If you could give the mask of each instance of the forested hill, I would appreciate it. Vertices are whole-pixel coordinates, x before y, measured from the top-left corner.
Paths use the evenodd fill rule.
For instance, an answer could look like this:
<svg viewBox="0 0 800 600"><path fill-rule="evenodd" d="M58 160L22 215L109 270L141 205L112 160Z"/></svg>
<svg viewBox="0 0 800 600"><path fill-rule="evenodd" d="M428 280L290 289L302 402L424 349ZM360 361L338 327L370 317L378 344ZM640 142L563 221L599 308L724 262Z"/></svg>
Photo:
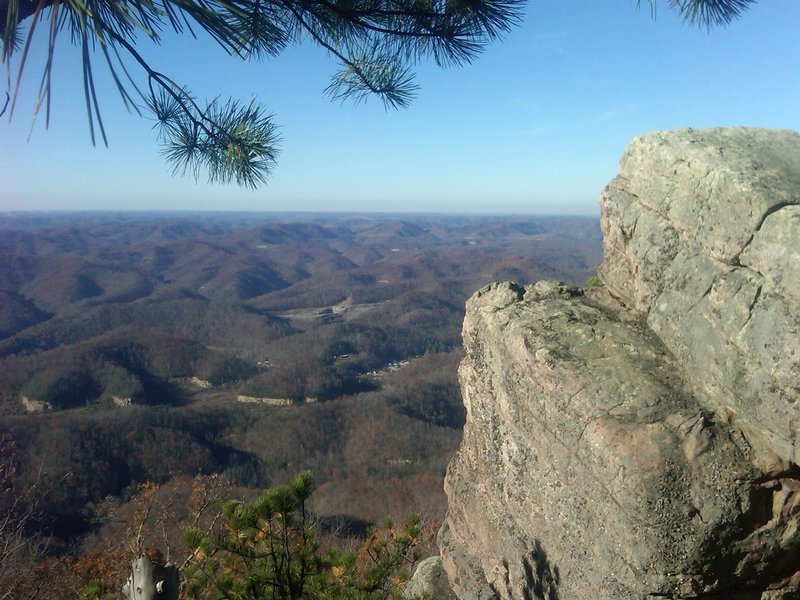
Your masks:
<svg viewBox="0 0 800 600"><path fill-rule="evenodd" d="M582 282L598 262L599 234L595 221L575 218L385 217L354 216L282 219L228 215L166 217L123 214L5 215L0 221L0 358L6 361L2 394L6 411L20 403L20 394L61 407L101 403L114 397L149 403L165 401L172 393L162 385L170 378L192 377L218 384L247 381L243 389L255 395L299 398L338 395L341 378L323 376L335 356L350 355L347 372L360 375L396 360L456 347L463 302L479 286L497 279L528 281L546 277ZM298 361L311 361L303 368L305 384L293 387Z"/></svg>
<svg viewBox="0 0 800 600"><path fill-rule="evenodd" d="M0 215L0 421L5 449L11 449L21 484L42 470L53 479L72 473L45 502L55 529L69 535L98 528L98 503L110 494L122 503L146 479L180 487L181 474L220 472L241 485L259 488L307 466L319 482L315 500L321 511L371 521L386 512L442 513L441 476L459 437L463 411L455 377L464 302L478 287L495 280L532 281L546 277L582 284L599 263L601 239L597 219L572 217L208 214L21 214Z"/></svg>

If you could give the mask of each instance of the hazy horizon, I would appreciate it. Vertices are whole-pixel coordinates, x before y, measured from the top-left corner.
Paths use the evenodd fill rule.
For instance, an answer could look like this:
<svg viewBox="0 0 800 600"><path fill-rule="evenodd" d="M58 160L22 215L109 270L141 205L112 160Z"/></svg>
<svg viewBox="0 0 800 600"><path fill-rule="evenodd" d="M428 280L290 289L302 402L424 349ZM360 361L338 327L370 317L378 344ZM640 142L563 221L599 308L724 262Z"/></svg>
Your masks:
<svg viewBox="0 0 800 600"><path fill-rule="evenodd" d="M166 34L160 47L142 41L139 50L155 67L188 86L200 100L217 97L256 98L276 119L282 139L277 169L265 187L256 191L206 184L205 178L173 177L161 154L151 121L126 112L100 55L96 55L94 76L110 148L91 146L86 116L80 52L64 35L55 53L51 123L46 132L43 113L32 128L32 114L47 43L41 36L31 46L13 120L0 127L0 163L6 176L0 210L95 210L99 209L280 210L367 212L445 212L507 214L598 214L597 197L617 171L617 162L630 139L647 131L732 125L800 129L800 77L795 60L800 53L800 3L758 2L728 26L706 30L684 24L665 2L655 19L647 7L637 10L634 2L540 0L527 5L523 23L464 68L441 69L427 62L417 67L419 93L407 110L387 111L375 97L362 104L330 102L323 93L337 67L323 51L309 43L291 46L280 56L256 63L233 59L208 39ZM203 60L203 71L196 69L199 52Z"/></svg>

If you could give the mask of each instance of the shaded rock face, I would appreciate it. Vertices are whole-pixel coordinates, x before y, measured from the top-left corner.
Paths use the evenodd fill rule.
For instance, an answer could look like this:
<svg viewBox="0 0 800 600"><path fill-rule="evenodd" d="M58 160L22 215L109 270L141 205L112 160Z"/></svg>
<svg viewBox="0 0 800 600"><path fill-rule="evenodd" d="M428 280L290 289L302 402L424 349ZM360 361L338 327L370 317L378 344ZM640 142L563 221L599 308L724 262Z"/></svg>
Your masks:
<svg viewBox="0 0 800 600"><path fill-rule="evenodd" d="M465 355L459 371L467 417L462 444L447 473L448 514L439 536L440 552L453 589L461 600L507 598L560 600L724 597L747 599L796 597L800 574L800 474L798 463L799 358L800 136L792 132L727 128L718 130L658 132L635 139L622 157L620 173L600 196L606 253L600 273L607 287L582 291L547 281L524 287L509 283L493 284L476 293L467 303L463 331Z"/></svg>

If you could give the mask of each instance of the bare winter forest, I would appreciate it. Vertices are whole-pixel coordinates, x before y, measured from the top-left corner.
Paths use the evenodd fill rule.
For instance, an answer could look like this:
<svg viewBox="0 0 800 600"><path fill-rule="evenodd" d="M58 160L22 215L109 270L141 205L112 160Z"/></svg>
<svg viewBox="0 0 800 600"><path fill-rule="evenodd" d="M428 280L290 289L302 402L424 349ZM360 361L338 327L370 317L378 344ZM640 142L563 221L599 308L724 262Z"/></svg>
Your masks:
<svg viewBox="0 0 800 600"><path fill-rule="evenodd" d="M481 286L500 279L527 283L545 277L582 285L600 260L600 231L595 218L545 217L210 214L8 214L0 216L0 424L4 485L21 493L35 484L36 528L48 538L48 553L69 559L72 570L118 543L146 497L169 507L170 519L162 534L184 522L201 485L207 490L224 481L230 493L247 495L308 468L314 474L314 512L340 534L359 534L369 522L414 512L435 523L446 509L441 478L459 439L464 416L456 374L464 301Z"/></svg>

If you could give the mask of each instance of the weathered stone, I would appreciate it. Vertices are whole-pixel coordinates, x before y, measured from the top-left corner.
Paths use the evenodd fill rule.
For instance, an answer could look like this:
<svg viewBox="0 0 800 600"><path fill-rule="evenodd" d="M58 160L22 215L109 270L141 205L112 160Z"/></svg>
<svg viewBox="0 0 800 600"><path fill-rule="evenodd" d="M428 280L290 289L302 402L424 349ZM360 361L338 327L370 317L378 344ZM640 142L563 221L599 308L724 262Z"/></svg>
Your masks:
<svg viewBox="0 0 800 600"><path fill-rule="evenodd" d="M177 566L171 563L154 562L149 555L143 554L132 561L132 569L127 581L122 587L122 593L129 600L177 600L179 592L179 572Z"/></svg>
<svg viewBox="0 0 800 600"><path fill-rule="evenodd" d="M751 451L739 433L714 418L692 394L668 351L646 325L616 304L603 289L589 295L548 281L523 288L510 284L495 284L480 291L468 302L464 326L465 357L459 371L467 413L464 440L448 471L446 487L449 498L448 516L440 540L453 588L461 600L486 597L486 589L475 583L475 568L462 570L460 564L477 563L494 592L502 598L587 598L630 599L656 595L687 597L749 587L763 589L786 574L768 569L772 555L796 551L798 514L784 520L772 512L776 493L795 498L791 482L761 481L762 475L751 463ZM464 555L452 560L454 550Z"/></svg>
<svg viewBox="0 0 800 600"><path fill-rule="evenodd" d="M767 216L760 228L754 235L751 241L741 254L740 263L763 275L768 282L774 286L778 293L789 298L794 302L800 303L800 205L788 205ZM800 188L797 193L800 197Z"/></svg>
<svg viewBox="0 0 800 600"><path fill-rule="evenodd" d="M664 217L679 231L691 238L716 260L735 265L739 255L767 215L788 204L798 204L800 185L800 133L788 130L770 130L739 127L700 130L686 129L652 132L633 139L620 160L619 177L625 181L624 188L646 208Z"/></svg>
<svg viewBox="0 0 800 600"><path fill-rule="evenodd" d="M800 463L800 342L800 260L800 134L791 131L736 128L653 132L633 139L620 161L620 173L600 196L605 257L599 271L611 292L647 315L648 324L680 360L680 367L704 388L708 408L739 426L764 460Z"/></svg>
<svg viewBox="0 0 800 600"><path fill-rule="evenodd" d="M404 598L411 600L422 598L426 600L457 600L451 588L442 564L442 559L438 556L434 556L421 561L417 566L403 593Z"/></svg>
<svg viewBox="0 0 800 600"><path fill-rule="evenodd" d="M453 589L460 600L538 598L566 600L723 597L744 600L800 597L800 342L798 336L800 281L800 135L793 132L731 128L699 131L656 132L634 139L621 160L620 173L601 195L605 257L599 272L608 287L583 291L549 281L523 287L506 282L485 287L468 300L463 330L465 354L459 373L467 415L462 444L447 472L448 514L439 536L440 552Z"/></svg>

